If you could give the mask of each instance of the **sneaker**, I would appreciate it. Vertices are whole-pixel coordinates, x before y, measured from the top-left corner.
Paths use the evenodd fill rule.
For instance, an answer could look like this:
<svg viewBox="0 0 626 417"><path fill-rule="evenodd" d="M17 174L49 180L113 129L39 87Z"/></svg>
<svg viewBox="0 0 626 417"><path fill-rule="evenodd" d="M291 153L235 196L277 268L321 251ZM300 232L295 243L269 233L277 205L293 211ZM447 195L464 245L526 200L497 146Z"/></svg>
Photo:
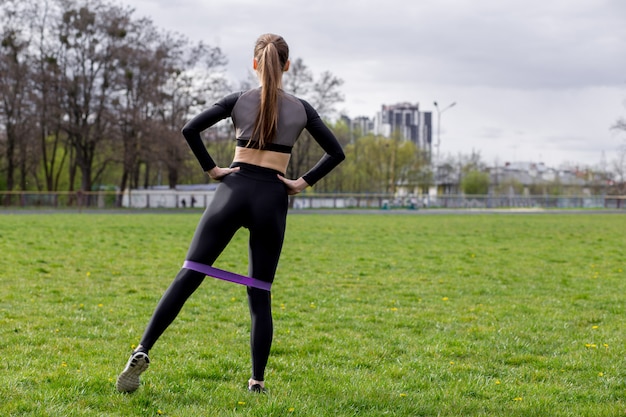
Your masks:
<svg viewBox="0 0 626 417"><path fill-rule="evenodd" d="M140 375L149 367L150 360L147 354L141 351L137 351L132 353L124 369L117 379L116 387L118 391L128 393L136 391L140 385Z"/></svg>
<svg viewBox="0 0 626 417"><path fill-rule="evenodd" d="M249 392L258 393L267 393L267 392L266 388L265 388L259 384L254 384L248 387Z"/></svg>
<svg viewBox="0 0 626 417"><path fill-rule="evenodd" d="M253 383L252 379L251 378L248 382L248 390L249 392L258 393L267 393L267 391L265 387L259 383Z"/></svg>

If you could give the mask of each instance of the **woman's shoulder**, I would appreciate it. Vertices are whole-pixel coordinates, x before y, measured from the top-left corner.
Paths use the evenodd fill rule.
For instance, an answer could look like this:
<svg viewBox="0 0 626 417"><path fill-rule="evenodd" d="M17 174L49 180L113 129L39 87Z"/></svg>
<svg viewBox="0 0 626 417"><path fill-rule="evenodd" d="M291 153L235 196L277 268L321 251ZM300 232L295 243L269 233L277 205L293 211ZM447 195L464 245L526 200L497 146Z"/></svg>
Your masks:
<svg viewBox="0 0 626 417"><path fill-rule="evenodd" d="M241 96L243 92L239 91L240 92L233 92L223 96L215 102L215 106L216 105L228 108L234 106L234 105L238 100Z"/></svg>
<svg viewBox="0 0 626 417"><path fill-rule="evenodd" d="M313 107L304 99L288 92L282 91L283 93L283 97L289 102L296 106L301 108L308 113L308 112L312 110L314 111Z"/></svg>
<svg viewBox="0 0 626 417"><path fill-rule="evenodd" d="M289 93L285 93L285 97L288 97L290 101L291 101L300 108L304 111L308 119L319 117L317 112L315 108L305 99L294 95Z"/></svg>

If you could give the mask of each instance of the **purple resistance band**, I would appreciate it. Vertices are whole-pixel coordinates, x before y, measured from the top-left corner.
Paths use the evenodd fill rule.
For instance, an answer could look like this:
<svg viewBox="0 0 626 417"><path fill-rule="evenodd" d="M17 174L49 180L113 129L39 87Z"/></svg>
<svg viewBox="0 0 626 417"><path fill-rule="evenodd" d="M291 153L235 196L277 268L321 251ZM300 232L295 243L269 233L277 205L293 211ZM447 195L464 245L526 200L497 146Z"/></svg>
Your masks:
<svg viewBox="0 0 626 417"><path fill-rule="evenodd" d="M228 281L247 286L258 288L263 290L270 291L271 287L271 283L223 270L207 265L187 260L185 260L182 266L184 268L196 271L215 278Z"/></svg>

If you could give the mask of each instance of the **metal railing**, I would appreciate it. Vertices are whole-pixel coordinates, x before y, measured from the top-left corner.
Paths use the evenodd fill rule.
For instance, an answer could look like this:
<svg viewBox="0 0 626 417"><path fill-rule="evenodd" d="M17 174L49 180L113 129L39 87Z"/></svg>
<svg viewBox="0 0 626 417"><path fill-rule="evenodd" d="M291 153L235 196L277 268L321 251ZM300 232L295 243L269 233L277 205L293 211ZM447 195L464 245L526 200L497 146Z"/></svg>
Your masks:
<svg viewBox="0 0 626 417"><path fill-rule="evenodd" d="M491 209L524 208L559 209L626 209L626 196L552 196L540 195L518 196L469 195L406 196L402 197L385 194L327 194L305 193L290 198L291 208L296 210L317 209L425 209L434 208L457 209ZM214 191L146 190L134 190L130 192L101 191L93 192L46 192L26 191L0 192L0 210L9 208L42 209L152 209L160 208L164 209L205 208L213 198Z"/></svg>

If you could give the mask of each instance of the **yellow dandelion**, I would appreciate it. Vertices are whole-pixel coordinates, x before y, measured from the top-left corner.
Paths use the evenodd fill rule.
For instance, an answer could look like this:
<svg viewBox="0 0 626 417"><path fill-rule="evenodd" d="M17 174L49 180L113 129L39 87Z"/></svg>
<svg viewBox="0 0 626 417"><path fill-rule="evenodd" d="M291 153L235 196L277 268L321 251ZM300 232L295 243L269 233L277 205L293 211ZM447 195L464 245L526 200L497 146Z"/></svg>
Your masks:
<svg viewBox="0 0 626 417"><path fill-rule="evenodd" d="M394 307L389 310L396 312L394 311L398 311L398 308Z"/></svg>
<svg viewBox="0 0 626 417"><path fill-rule="evenodd" d="M231 299L231 302L235 302L236 300L235 296L234 298L233 296Z"/></svg>
<svg viewBox="0 0 626 417"><path fill-rule="evenodd" d="M99 308L103 307L103 304L101 303L99 304L98 305Z"/></svg>
<svg viewBox="0 0 626 417"><path fill-rule="evenodd" d="M239 400L238 405L244 405L247 404L243 401L240 401Z"/></svg>
<svg viewBox="0 0 626 417"><path fill-rule="evenodd" d="M593 327L592 325L592 329L597 329L600 327L598 325L594 325Z"/></svg>
<svg viewBox="0 0 626 417"><path fill-rule="evenodd" d="M402 393L401 392L400 397L407 397L407 394L406 393Z"/></svg>
<svg viewBox="0 0 626 417"><path fill-rule="evenodd" d="M157 409L157 414L162 415L163 413L163 411L159 409L158 411Z"/></svg>
<svg viewBox="0 0 626 417"><path fill-rule="evenodd" d="M521 397L518 397L514 398L514 401L522 401L523 398Z"/></svg>
<svg viewBox="0 0 626 417"><path fill-rule="evenodd" d="M609 345L606 343L605 343L602 345L606 348L604 349L608 349Z"/></svg>
<svg viewBox="0 0 626 417"><path fill-rule="evenodd" d="M61 366L63 367L67 367L68 366L66 362L62 362Z"/></svg>
<svg viewBox="0 0 626 417"><path fill-rule="evenodd" d="M312 309L316 308L316 305L314 303L310 303L310 308L314 308Z"/></svg>
<svg viewBox="0 0 626 417"><path fill-rule="evenodd" d="M500 380L496 380L495 383L496 385L500 385L501 383L501 381Z"/></svg>
<svg viewBox="0 0 626 417"><path fill-rule="evenodd" d="M442 297L442 301L447 301L450 299L447 297Z"/></svg>
<svg viewBox="0 0 626 417"><path fill-rule="evenodd" d="M450 365L454 365L455 362L454 361L450 361L449 363Z"/></svg>
<svg viewBox="0 0 626 417"><path fill-rule="evenodd" d="M598 375L599 377L603 377L604 376L603 372L599 372Z"/></svg>
<svg viewBox="0 0 626 417"><path fill-rule="evenodd" d="M290 407L288 410L288 412L292 413L296 410L295 409L294 407Z"/></svg>
<svg viewBox="0 0 626 417"><path fill-rule="evenodd" d="M91 273L88 271L86 274L87 277L90 277Z"/></svg>

